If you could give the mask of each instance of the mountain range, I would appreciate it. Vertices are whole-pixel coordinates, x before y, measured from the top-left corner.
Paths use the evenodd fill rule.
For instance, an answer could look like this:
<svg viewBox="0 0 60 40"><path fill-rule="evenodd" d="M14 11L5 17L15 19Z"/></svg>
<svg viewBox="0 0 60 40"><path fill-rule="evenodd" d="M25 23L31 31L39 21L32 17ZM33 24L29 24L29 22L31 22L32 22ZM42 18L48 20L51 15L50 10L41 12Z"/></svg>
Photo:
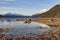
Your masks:
<svg viewBox="0 0 60 40"><path fill-rule="evenodd" d="M60 5L56 5L49 10L45 12L40 14L36 14L31 16L27 16L16 14L14 14L10 12L6 14L2 15L0 15L0 18L3 18L1 17L6 18L60 18Z"/></svg>
<svg viewBox="0 0 60 40"><path fill-rule="evenodd" d="M15 13L15 14L10 12L3 15L0 15L0 18L35 18L35 16L28 16L22 15Z"/></svg>
<svg viewBox="0 0 60 40"><path fill-rule="evenodd" d="M35 16L38 18L38 17L41 18L60 18L60 5L55 5L55 6L51 8L51 9L43 13L39 14L32 15Z"/></svg>

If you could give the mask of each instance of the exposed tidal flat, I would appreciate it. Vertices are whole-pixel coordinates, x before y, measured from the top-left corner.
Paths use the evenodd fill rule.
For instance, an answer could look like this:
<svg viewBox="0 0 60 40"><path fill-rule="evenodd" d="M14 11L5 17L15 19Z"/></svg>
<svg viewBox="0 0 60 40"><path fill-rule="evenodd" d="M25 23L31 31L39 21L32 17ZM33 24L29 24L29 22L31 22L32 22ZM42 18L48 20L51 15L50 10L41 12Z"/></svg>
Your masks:
<svg viewBox="0 0 60 40"><path fill-rule="evenodd" d="M1 30L4 30L0 33L0 40L59 40L60 39L60 27L59 26L58 27L56 26L56 27L51 27L50 29L48 25L48 28L46 29L46 28L40 28L39 26L37 26L37 23L34 22L32 22L32 24L24 24L21 22L21 24L19 22L16 23L16 22L6 23L6 24L4 24L4 26L3 25L0 25L0 26L4 27L4 26L8 26L9 28L6 28L6 29L1 29ZM46 27L47 25L45 25L41 27ZM5 30L8 30L8 31L5 31ZM13 23L12 25L11 23ZM17 24L19 24L18 26ZM42 24L40 24L41 26ZM10 28L11 26L12 28ZM14 29L13 27L15 27ZM21 28L21 27L23 27ZM3 24L3 23L2 24ZM14 24L14 25L13 24ZM16 24L16 25L15 24ZM14 25L15 25L15 26ZM23 26L22 26L23 25ZM20 27L19 26L20 26ZM33 27L32 26L33 26ZM32 27L32 28L31 27ZM9 29L9 30L8 29Z"/></svg>

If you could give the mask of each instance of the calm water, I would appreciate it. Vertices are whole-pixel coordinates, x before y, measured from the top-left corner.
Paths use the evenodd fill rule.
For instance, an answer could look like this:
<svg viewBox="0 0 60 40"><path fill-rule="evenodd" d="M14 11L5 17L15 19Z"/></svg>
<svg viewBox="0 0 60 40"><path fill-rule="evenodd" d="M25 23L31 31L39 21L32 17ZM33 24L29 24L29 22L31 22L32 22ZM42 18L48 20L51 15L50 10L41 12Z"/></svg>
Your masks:
<svg viewBox="0 0 60 40"><path fill-rule="evenodd" d="M6 33L6 35L11 34L16 36L17 35L22 35L31 33L34 34L46 31L49 29L45 29L35 28L15 28L17 29L13 29Z"/></svg>
<svg viewBox="0 0 60 40"><path fill-rule="evenodd" d="M19 35L32 33L44 32L45 31L49 29L40 29L39 27L47 28L51 28L47 25L35 22L31 22L30 24L22 22L23 21L13 21L9 22L3 21L5 22L0 22L0 28L6 28L6 27L10 28L8 27L13 28L8 32L6 34Z"/></svg>

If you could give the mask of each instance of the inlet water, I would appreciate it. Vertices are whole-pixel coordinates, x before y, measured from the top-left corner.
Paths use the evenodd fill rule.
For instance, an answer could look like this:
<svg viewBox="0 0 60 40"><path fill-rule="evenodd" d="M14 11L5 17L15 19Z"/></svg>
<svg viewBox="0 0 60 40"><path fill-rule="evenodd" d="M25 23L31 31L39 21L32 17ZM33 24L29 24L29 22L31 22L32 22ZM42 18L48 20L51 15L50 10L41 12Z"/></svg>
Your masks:
<svg viewBox="0 0 60 40"><path fill-rule="evenodd" d="M25 23L22 21L14 21L8 22L4 21L6 22L0 22L0 28L8 28L6 27L11 28L13 28L11 30L5 33L6 34L19 35L32 33L44 32L45 31L49 29L48 28L51 28L47 25L35 22L31 22L30 24L26 23ZM47 28L47 29L40 29L39 27Z"/></svg>

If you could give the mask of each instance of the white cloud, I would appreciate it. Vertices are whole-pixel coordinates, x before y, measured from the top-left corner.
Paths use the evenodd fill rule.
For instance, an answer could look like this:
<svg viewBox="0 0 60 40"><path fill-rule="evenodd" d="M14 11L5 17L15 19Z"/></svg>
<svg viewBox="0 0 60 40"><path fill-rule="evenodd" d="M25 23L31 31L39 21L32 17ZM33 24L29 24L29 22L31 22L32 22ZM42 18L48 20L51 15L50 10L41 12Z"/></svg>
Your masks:
<svg viewBox="0 0 60 40"><path fill-rule="evenodd" d="M17 1L15 0L0 0L0 3L7 3Z"/></svg>
<svg viewBox="0 0 60 40"><path fill-rule="evenodd" d="M39 13L43 13L49 10L47 9L43 9L38 12Z"/></svg>
<svg viewBox="0 0 60 40"><path fill-rule="evenodd" d="M0 14L5 14L9 12L20 14L25 15L29 15L30 16L37 13L41 13L46 11L46 9L40 10L33 9L29 9L17 8L5 7L0 7Z"/></svg>

